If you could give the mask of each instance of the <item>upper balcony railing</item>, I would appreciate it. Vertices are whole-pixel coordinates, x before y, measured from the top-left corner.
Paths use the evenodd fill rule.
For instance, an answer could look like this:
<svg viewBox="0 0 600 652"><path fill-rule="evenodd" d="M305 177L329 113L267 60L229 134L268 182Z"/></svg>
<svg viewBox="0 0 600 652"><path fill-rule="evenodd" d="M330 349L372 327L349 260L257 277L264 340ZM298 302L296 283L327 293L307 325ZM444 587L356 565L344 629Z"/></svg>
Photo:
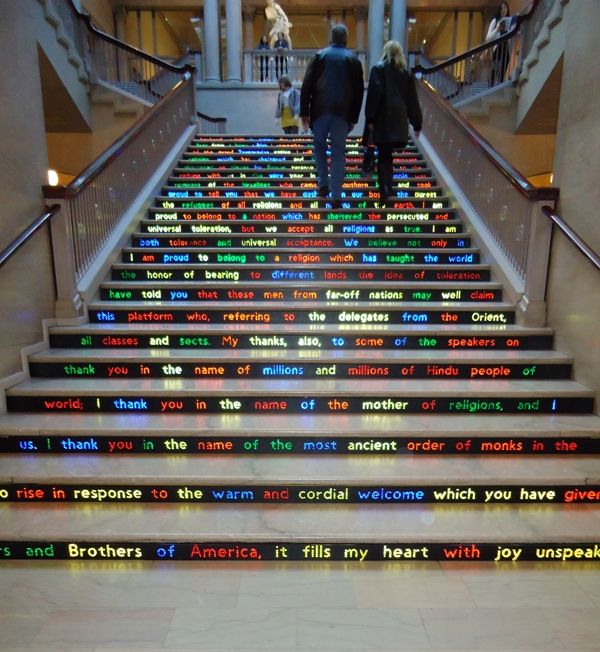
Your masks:
<svg viewBox="0 0 600 652"><path fill-rule="evenodd" d="M413 68L416 75L424 80L442 96L456 106L472 97L495 87L514 82L518 76L523 61L529 53L546 20L559 0L534 0L526 13L514 17L514 23L507 33L442 62L433 65L423 57L416 55L417 63Z"/></svg>

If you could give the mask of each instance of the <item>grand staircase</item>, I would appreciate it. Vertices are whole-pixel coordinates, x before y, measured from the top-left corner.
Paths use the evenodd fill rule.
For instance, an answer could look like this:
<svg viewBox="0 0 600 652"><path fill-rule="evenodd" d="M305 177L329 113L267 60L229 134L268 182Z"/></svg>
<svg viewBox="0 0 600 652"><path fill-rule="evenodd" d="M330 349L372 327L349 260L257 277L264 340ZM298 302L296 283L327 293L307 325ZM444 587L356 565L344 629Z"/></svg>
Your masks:
<svg viewBox="0 0 600 652"><path fill-rule="evenodd" d="M7 414L0 420L0 559L283 560L591 561L600 559L600 418L594 415L593 391L572 380L572 359L553 349L552 331L515 324L515 306L503 300L503 292L425 160L413 144L395 159L397 194L392 207L378 208L375 180L361 177L359 143L348 141L345 201L338 211L317 196L311 142L304 137L261 138L196 136L88 307L89 323L51 326L47 350L28 356L30 378L6 391Z"/></svg>

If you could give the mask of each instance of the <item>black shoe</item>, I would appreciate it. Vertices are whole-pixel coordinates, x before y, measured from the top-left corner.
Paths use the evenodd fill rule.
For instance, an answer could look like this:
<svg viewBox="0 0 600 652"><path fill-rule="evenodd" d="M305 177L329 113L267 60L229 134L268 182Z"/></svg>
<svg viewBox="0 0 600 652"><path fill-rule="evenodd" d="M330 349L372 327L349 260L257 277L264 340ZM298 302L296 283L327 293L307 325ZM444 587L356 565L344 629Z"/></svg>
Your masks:
<svg viewBox="0 0 600 652"><path fill-rule="evenodd" d="M341 208L342 208L342 204L341 200L335 200L331 202L331 209L333 210L337 210Z"/></svg>
<svg viewBox="0 0 600 652"><path fill-rule="evenodd" d="M330 190L328 186L324 186L319 188L317 193L319 197L323 198L327 198L329 194Z"/></svg>

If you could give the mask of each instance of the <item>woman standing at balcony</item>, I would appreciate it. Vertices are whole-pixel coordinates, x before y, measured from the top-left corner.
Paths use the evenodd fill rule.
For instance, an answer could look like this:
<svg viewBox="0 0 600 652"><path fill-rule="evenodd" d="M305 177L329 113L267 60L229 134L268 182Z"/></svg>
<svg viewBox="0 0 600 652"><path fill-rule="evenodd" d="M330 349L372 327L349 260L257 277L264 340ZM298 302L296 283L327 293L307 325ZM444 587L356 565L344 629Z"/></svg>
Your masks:
<svg viewBox="0 0 600 652"><path fill-rule="evenodd" d="M418 136L421 129L422 117L414 77L407 69L405 57L400 43L392 40L384 44L382 60L372 68L369 79L365 111L365 130L363 136L363 145L375 144L377 151L377 169L380 199L380 205L385 206L393 189L393 149L405 147L408 141L408 125L409 121Z"/></svg>
<svg viewBox="0 0 600 652"><path fill-rule="evenodd" d="M259 57L260 77L260 81L262 82L266 80L268 81L269 73L269 54L260 53L258 56ZM270 48L268 40L266 34L261 37L257 50L269 50Z"/></svg>

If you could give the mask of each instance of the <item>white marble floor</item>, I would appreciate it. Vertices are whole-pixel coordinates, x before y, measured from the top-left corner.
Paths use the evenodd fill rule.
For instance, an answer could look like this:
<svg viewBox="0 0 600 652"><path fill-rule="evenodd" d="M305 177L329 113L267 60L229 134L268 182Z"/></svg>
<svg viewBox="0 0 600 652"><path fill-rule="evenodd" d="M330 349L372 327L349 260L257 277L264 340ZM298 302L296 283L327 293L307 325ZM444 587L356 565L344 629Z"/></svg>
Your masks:
<svg viewBox="0 0 600 652"><path fill-rule="evenodd" d="M359 566L340 563L266 563L258 567L239 563L192 564L188 563L22 562L0 565L0 649L4 652L58 651L81 652L169 651L236 652L264 650L417 652L424 651L546 652L551 651L596 652L600 650L600 564L547 565L538 563L496 566L486 563L396 563Z"/></svg>

